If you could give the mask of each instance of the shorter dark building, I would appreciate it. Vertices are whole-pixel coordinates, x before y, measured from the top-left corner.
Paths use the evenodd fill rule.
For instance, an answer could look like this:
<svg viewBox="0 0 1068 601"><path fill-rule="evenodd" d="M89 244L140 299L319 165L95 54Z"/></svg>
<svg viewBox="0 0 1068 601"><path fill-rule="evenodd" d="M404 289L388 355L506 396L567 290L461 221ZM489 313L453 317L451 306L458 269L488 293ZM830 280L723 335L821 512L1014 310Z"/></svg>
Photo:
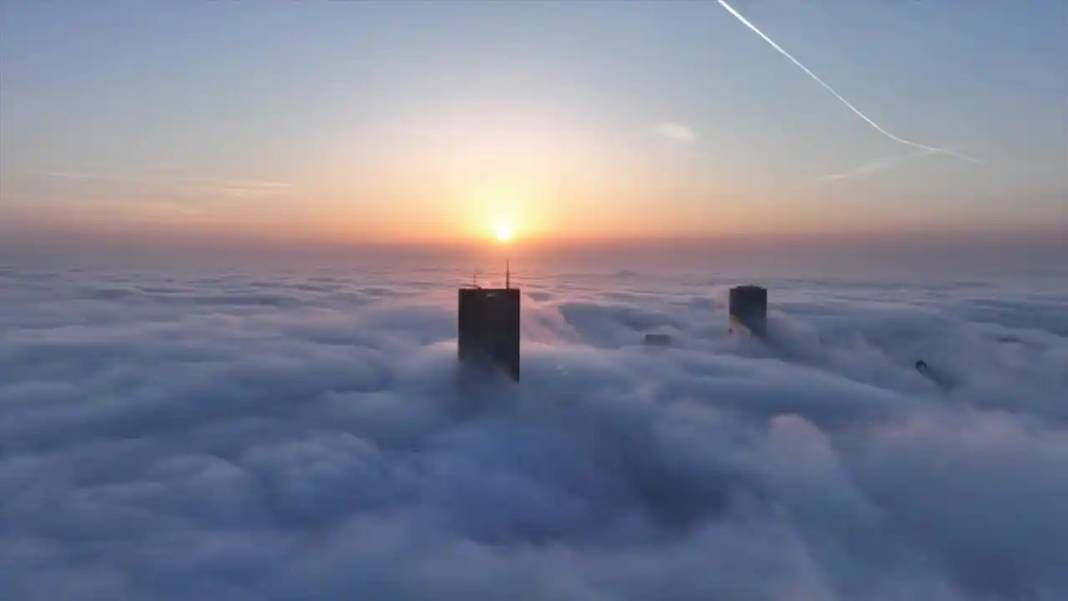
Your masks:
<svg viewBox="0 0 1068 601"><path fill-rule="evenodd" d="M914 365L916 370L944 390L948 390L954 387L954 382L944 373L931 367L923 360L917 360Z"/></svg>
<svg viewBox="0 0 1068 601"><path fill-rule="evenodd" d="M729 298L729 311L731 322L743 325L752 333L761 336L766 335L767 313L767 289L752 285L737 286L730 289Z"/></svg>
<svg viewBox="0 0 1068 601"><path fill-rule="evenodd" d="M672 338L670 335L661 333L650 333L644 335L643 341L646 346L670 346L672 342Z"/></svg>
<svg viewBox="0 0 1068 601"><path fill-rule="evenodd" d="M511 288L461 288L458 292L458 356L462 362L496 365L501 368L514 380L518 381L520 374L520 290Z"/></svg>

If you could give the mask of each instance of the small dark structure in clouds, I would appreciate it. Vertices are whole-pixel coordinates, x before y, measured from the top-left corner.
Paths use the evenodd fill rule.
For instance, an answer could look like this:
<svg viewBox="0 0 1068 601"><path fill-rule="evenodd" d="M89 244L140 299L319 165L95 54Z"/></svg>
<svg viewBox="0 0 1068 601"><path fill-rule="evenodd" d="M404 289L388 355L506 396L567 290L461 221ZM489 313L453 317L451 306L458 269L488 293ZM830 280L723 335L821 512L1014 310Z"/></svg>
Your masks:
<svg viewBox="0 0 1068 601"><path fill-rule="evenodd" d="M754 334L760 336L766 336L767 289L754 285L745 285L731 288L729 294L729 311L731 324L741 324Z"/></svg>
<svg viewBox="0 0 1068 601"><path fill-rule="evenodd" d="M458 289L458 354L461 361L468 363L480 363L499 366L514 380L518 381L520 376L520 290L508 287L488 289L474 287Z"/></svg>
<svg viewBox="0 0 1068 601"><path fill-rule="evenodd" d="M915 369L922 375L926 377L941 388L947 391L952 388L954 384L952 380L939 370L934 369L928 365L926 361L922 360L917 360L914 364Z"/></svg>
<svg viewBox="0 0 1068 601"><path fill-rule="evenodd" d="M648 346L670 346L672 343L672 338L670 335L661 333L647 333L643 339L643 343Z"/></svg>

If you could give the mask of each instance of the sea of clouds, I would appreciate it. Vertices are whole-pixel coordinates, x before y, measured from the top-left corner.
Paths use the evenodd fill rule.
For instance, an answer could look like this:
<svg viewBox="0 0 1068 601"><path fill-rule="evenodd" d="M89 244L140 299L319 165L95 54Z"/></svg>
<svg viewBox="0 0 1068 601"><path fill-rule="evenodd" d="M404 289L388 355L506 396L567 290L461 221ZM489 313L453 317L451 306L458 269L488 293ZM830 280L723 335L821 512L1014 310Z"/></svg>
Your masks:
<svg viewBox="0 0 1068 601"><path fill-rule="evenodd" d="M705 274L658 277L642 273L524 274L522 382L462 374L456 363L456 287L470 277L451 270L183 274L0 269L0 599L550 599L573 600L724 599L1068 599L1068 288L1050 280L1011 285L978 280L915 284L781 278L757 281L770 287L769 340L727 331L726 290L738 281ZM643 346L645 333L669 334L669 347Z"/></svg>

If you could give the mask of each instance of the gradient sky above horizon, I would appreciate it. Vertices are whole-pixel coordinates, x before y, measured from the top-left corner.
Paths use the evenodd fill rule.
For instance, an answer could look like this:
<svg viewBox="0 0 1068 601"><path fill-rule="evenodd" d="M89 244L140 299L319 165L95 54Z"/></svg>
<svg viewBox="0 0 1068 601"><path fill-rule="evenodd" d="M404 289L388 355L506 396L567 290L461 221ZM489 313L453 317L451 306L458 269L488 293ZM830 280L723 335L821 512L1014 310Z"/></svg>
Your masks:
<svg viewBox="0 0 1068 601"><path fill-rule="evenodd" d="M1068 54L1068 4L1058 1L958 3L734 0L733 6L882 126L905 138L983 158L981 166L947 156L926 156L883 137L715 3L310 3L0 2L0 228L26 232L273 238L341 243L463 240L491 236L496 224L510 221L519 239L563 240L782 235L934 230L1024 232L1068 225L1068 193L1064 59Z"/></svg>

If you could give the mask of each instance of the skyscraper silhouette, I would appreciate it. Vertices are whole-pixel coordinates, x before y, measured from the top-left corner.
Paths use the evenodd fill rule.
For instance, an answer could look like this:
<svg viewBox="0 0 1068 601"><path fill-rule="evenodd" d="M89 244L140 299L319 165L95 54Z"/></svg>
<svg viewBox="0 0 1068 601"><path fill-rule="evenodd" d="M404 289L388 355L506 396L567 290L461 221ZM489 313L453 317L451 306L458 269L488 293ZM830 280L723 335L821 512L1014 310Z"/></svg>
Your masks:
<svg viewBox="0 0 1068 601"><path fill-rule="evenodd" d="M508 287L488 289L474 287L458 289L458 356L461 361L470 364L494 365L502 369L514 380L519 381L520 370L520 290Z"/></svg>

